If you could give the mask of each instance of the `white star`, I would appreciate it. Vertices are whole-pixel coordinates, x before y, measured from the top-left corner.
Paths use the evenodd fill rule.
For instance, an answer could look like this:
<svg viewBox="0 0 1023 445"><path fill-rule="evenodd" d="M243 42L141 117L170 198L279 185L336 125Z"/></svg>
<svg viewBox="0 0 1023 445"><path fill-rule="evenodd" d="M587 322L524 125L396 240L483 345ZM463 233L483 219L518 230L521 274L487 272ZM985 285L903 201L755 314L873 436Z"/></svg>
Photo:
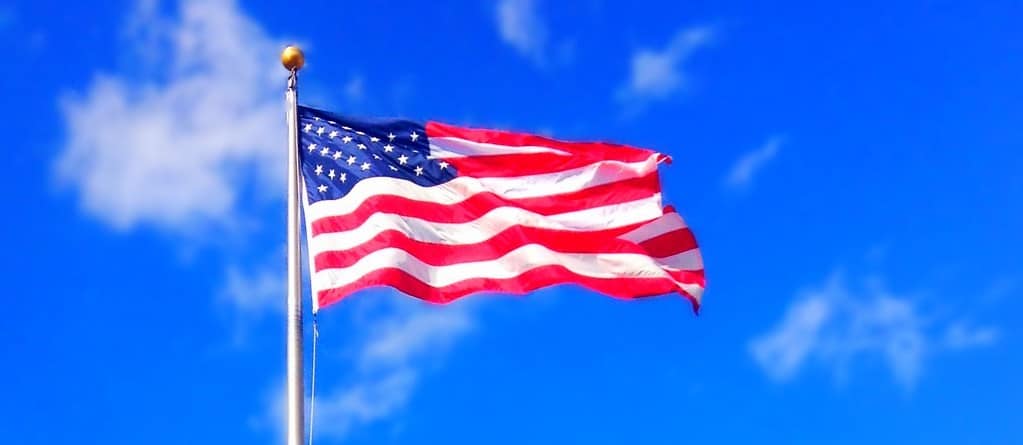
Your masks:
<svg viewBox="0 0 1023 445"><path fill-rule="evenodd" d="M317 121L321 121L321 118L317 116L314 116L314 120Z"/></svg>
<svg viewBox="0 0 1023 445"><path fill-rule="evenodd" d="M330 179L334 179L336 175L336 174L334 169L330 169L328 175L327 175Z"/></svg>
<svg viewBox="0 0 1023 445"><path fill-rule="evenodd" d="M320 193L324 193L327 191L328 187L326 185L322 185L321 183L321 185L317 187L317 188Z"/></svg>
<svg viewBox="0 0 1023 445"><path fill-rule="evenodd" d="M323 170L322 165L317 165L314 171L314 172L318 175L322 174Z"/></svg>
<svg viewBox="0 0 1023 445"><path fill-rule="evenodd" d="M337 152L336 150L332 157L335 160L337 160L341 158L342 154L339 149Z"/></svg>
<svg viewBox="0 0 1023 445"><path fill-rule="evenodd" d="M342 172L339 177L339 180L343 183L345 183L347 180L347 174L344 172Z"/></svg>
<svg viewBox="0 0 1023 445"><path fill-rule="evenodd" d="M355 132L357 135L364 136L367 134L361 131L356 130Z"/></svg>
<svg viewBox="0 0 1023 445"><path fill-rule="evenodd" d="M329 138L333 139L334 138L339 134L339 132L335 130L329 133Z"/></svg>
<svg viewBox="0 0 1023 445"><path fill-rule="evenodd" d="M397 136L392 133L389 133L387 136L389 140L389 141L393 141L396 137Z"/></svg>
<svg viewBox="0 0 1023 445"><path fill-rule="evenodd" d="M394 146L390 144L388 144L383 147L385 152L392 152L394 148Z"/></svg>
<svg viewBox="0 0 1023 445"><path fill-rule="evenodd" d="M417 176L421 176L423 173L423 168L422 166L418 166L414 169Z"/></svg>
<svg viewBox="0 0 1023 445"><path fill-rule="evenodd" d="M342 126L341 128L348 131L352 131L352 128L347 126Z"/></svg>
<svg viewBox="0 0 1023 445"><path fill-rule="evenodd" d="M411 140L414 142L419 138L419 136L414 130L410 135Z"/></svg>
<svg viewBox="0 0 1023 445"><path fill-rule="evenodd" d="M317 147L317 144L313 143L310 143L308 146L308 151L311 153L315 151Z"/></svg>
<svg viewBox="0 0 1023 445"><path fill-rule="evenodd" d="M370 141L376 143L374 142L379 142L380 140L379 138L375 136L370 138Z"/></svg>
<svg viewBox="0 0 1023 445"><path fill-rule="evenodd" d="M363 150L365 150L367 148L365 144L360 143L360 144L357 145L358 149Z"/></svg>
<svg viewBox="0 0 1023 445"><path fill-rule="evenodd" d="M370 164L367 162L365 162L360 166L361 170L366 171L370 169Z"/></svg>
<svg viewBox="0 0 1023 445"><path fill-rule="evenodd" d="M307 123L304 128L305 133L306 132L310 132L312 129L312 124L309 124Z"/></svg>
<svg viewBox="0 0 1023 445"><path fill-rule="evenodd" d="M393 171L398 171L398 168L394 166L390 165L387 166Z"/></svg>
<svg viewBox="0 0 1023 445"><path fill-rule="evenodd" d="M326 156L328 155L330 151L328 147L323 147L319 154L322 156Z"/></svg>
<svg viewBox="0 0 1023 445"><path fill-rule="evenodd" d="M342 138L342 142L346 144L352 141L352 137L346 135Z"/></svg>
<svg viewBox="0 0 1023 445"><path fill-rule="evenodd" d="M346 161L348 165L352 165L356 162L356 158L354 156L350 156Z"/></svg>
<svg viewBox="0 0 1023 445"><path fill-rule="evenodd" d="M398 160L401 165L406 165L408 160L408 158L406 155L402 154L403 155L399 156Z"/></svg>
<svg viewBox="0 0 1023 445"><path fill-rule="evenodd" d="M375 154L372 154L373 158L377 160L381 160L381 157L379 155Z"/></svg>
<svg viewBox="0 0 1023 445"><path fill-rule="evenodd" d="M441 161L438 165L442 170L446 169L449 165L450 164L444 161Z"/></svg>
<svg viewBox="0 0 1023 445"><path fill-rule="evenodd" d="M316 132L318 136L323 136L321 135L325 132L325 128L321 126L321 127L318 128Z"/></svg>

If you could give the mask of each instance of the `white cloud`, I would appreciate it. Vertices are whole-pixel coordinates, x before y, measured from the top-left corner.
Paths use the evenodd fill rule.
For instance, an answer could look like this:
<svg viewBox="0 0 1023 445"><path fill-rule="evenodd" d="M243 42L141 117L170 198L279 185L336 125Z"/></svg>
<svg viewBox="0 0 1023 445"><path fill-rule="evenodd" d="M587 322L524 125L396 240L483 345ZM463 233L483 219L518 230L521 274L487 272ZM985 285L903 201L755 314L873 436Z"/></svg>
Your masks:
<svg viewBox="0 0 1023 445"><path fill-rule="evenodd" d="M523 55L538 63L543 63L548 39L548 30L537 10L534 0L500 0L497 5L495 12L498 29L501 38L509 45Z"/></svg>
<svg viewBox="0 0 1023 445"><path fill-rule="evenodd" d="M234 308L247 313L260 313L270 311L284 311L284 295L286 288L285 265L282 260L276 267L268 267L256 270L243 271L238 265L228 267L225 286L221 294Z"/></svg>
<svg viewBox="0 0 1023 445"><path fill-rule="evenodd" d="M641 106L649 101L666 99L686 87L688 82L683 65L694 52L710 43L715 33L711 27L702 26L680 30L667 46L661 50L641 49L632 55L629 79L619 91L619 99L632 106Z"/></svg>
<svg viewBox="0 0 1023 445"><path fill-rule="evenodd" d="M831 315L832 307L828 301L819 297L809 297L797 304L790 306L784 319L775 330L755 341L752 347L754 357L772 378L783 380L791 377L801 366L806 359L816 348L820 330Z"/></svg>
<svg viewBox="0 0 1023 445"><path fill-rule="evenodd" d="M735 163L726 177L724 182L725 186L734 189L738 189L745 188L751 185L755 174L777 155L783 140L778 135L770 138L760 147L741 156Z"/></svg>
<svg viewBox="0 0 1023 445"><path fill-rule="evenodd" d="M286 156L283 93L286 75L276 59L281 46L231 1L182 0L176 17L161 17L154 1L142 0L123 30L129 45L123 52L132 54L133 72L146 75L99 73L84 91L67 94L62 104L67 137L55 169L57 177L76 191L85 212L123 231L146 224L175 234L209 226L226 227L245 217L239 190L255 186L270 189L259 195L283 198L284 161ZM402 297L407 304L395 304L360 322L367 338L344 340L357 348L355 377L343 385L322 385L317 407L318 430L327 435L341 438L355 428L388 416L401 409L414 391L425 366L443 357L446 349L472 329L471 315L463 303L444 307L423 307ZM228 266L220 297L245 318L281 308L285 291L283 261L276 267ZM345 88L346 97L353 100L365 95L363 78L356 77ZM266 416L279 428L280 397L276 397Z"/></svg>
<svg viewBox="0 0 1023 445"><path fill-rule="evenodd" d="M433 305L390 292L372 295L372 299L356 299L346 302L348 313L356 315L354 331L367 333L365 337L343 340L355 344L354 354L338 359L329 355L335 343L332 336L324 337L319 356L318 388L307 416L313 417L314 438L342 442L359 428L393 417L408 404L429 365L442 359L453 345L474 329L472 301L462 301L443 306ZM266 408L261 415L253 417L251 422L254 428L275 430L282 438L285 419L285 392L282 386L274 385L268 393L275 395L266 399ZM339 374L352 376L345 382L331 381L329 389L323 390L323 381ZM338 366L344 369L343 373L336 372Z"/></svg>
<svg viewBox="0 0 1023 445"><path fill-rule="evenodd" d="M280 193L284 156L283 73L275 57L280 46L230 1L185 0L180 3L179 16L172 21L157 17L151 2L142 2L125 30L134 45L124 52L137 55L132 61L142 65L139 71L153 73L144 78L118 74L97 74L85 92L68 94L61 103L68 136L56 166L59 179L77 188L84 210L122 230L146 223L174 231L186 231L200 226L232 224L241 185L255 183Z"/></svg>
<svg viewBox="0 0 1023 445"><path fill-rule="evenodd" d="M1000 334L998 329L991 327L972 327L968 324L964 322L955 322L946 329L944 339L944 344L947 348L954 349L963 349L993 345L998 339Z"/></svg>
<svg viewBox="0 0 1023 445"><path fill-rule="evenodd" d="M812 363L828 369L840 380L845 379L855 362L879 359L887 365L896 381L908 389L916 384L927 358L941 353L993 344L997 338L997 331L989 327L977 329L967 327L962 321L942 321L922 313L913 298L888 291L879 283L859 288L850 287L840 274L836 273L823 285L803 293L791 303L785 315L774 328L750 342L750 353L768 376L778 382L794 379L802 369Z"/></svg>
<svg viewBox="0 0 1023 445"><path fill-rule="evenodd" d="M419 376L409 368L400 368L369 378L365 378L356 383L316 400L315 413L317 420L314 424L314 432L317 437L326 436L336 440L341 440L347 437L354 428L388 417L406 404Z"/></svg>
<svg viewBox="0 0 1023 445"><path fill-rule="evenodd" d="M345 84L344 91L345 97L352 102L361 102L365 97L365 89L364 78L361 76L354 76Z"/></svg>
<svg viewBox="0 0 1023 445"><path fill-rule="evenodd" d="M315 408L315 433L337 439L343 439L355 428L389 417L404 408L414 391L424 368L430 360L439 360L453 344L473 329L470 306L462 302L444 306L429 305L394 294L395 299L382 308L383 314L377 313L362 323L370 335L360 341L355 362L356 377L341 388L327 393L317 398Z"/></svg>

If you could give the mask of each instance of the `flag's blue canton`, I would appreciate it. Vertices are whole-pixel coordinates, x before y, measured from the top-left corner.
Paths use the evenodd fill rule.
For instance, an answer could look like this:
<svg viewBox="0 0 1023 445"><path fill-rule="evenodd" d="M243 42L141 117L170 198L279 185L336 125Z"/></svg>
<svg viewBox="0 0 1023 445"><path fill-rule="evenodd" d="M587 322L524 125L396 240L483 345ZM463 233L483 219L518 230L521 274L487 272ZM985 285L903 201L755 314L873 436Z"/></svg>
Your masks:
<svg viewBox="0 0 1023 445"><path fill-rule="evenodd" d="M454 167L446 162L428 157L430 152L425 128L418 123L401 120L377 120L353 119L310 108L299 106L298 111L301 170L310 203L326 199L337 199L345 195L362 179L381 176L404 179L422 186L431 186L446 182L457 176Z"/></svg>

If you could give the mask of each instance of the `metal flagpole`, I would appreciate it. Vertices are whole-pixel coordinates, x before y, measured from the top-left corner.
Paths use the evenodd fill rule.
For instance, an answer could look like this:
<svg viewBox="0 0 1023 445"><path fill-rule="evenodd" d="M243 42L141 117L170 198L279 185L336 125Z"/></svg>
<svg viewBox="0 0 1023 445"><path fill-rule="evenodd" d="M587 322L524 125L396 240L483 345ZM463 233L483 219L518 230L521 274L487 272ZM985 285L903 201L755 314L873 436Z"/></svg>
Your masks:
<svg viewBox="0 0 1023 445"><path fill-rule="evenodd" d="M300 186L299 181L297 95L297 75L304 63L304 56L300 49L289 45L281 54L281 62L290 73L286 95L288 135L288 184L287 217L287 332L286 336L287 346L286 356L287 366L287 445L302 445L304 433L303 337L301 269L300 254Z"/></svg>

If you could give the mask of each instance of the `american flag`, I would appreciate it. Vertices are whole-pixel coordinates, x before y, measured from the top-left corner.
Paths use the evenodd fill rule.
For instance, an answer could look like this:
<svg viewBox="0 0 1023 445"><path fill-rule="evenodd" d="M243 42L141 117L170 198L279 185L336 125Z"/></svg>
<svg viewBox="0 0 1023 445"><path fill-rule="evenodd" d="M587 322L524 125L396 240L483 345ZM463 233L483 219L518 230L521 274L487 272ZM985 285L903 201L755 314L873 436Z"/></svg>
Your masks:
<svg viewBox="0 0 1023 445"><path fill-rule="evenodd" d="M614 297L633 298L677 292L688 298L697 310L705 284L703 263L692 231L672 208L662 206L658 167L668 157L652 151L605 143L564 142L534 135L457 127L435 122L357 119L299 106L301 169L314 310L338 301L360 289L384 285L427 301L443 303L480 291L526 293L552 284L573 283Z"/></svg>

